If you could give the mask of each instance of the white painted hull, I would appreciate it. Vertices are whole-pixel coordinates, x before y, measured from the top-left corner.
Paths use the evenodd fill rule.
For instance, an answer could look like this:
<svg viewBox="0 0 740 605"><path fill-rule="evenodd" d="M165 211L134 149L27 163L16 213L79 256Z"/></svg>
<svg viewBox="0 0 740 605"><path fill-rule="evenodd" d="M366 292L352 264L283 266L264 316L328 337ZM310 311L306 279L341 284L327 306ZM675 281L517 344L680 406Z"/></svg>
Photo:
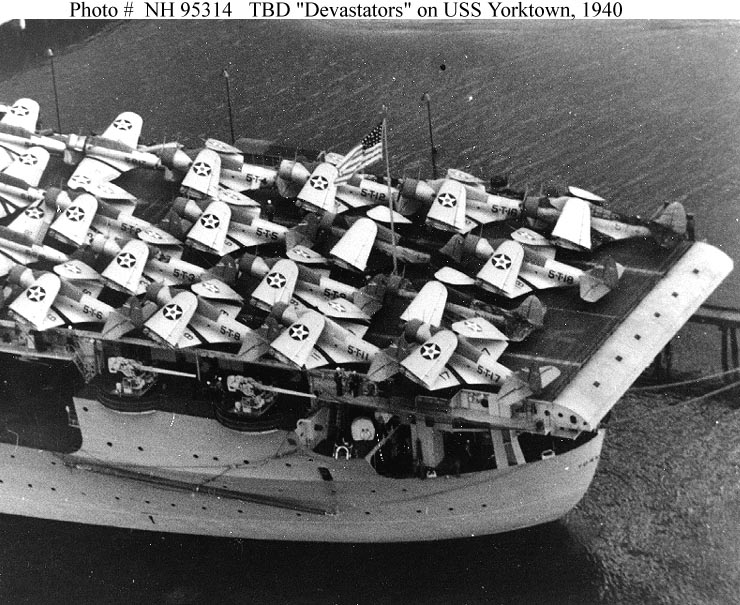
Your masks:
<svg viewBox="0 0 740 605"><path fill-rule="evenodd" d="M603 442L604 432L572 451L544 460L502 469L431 479L395 479L379 476L362 460L339 461L300 450L238 465L181 438L198 425L207 440L211 431L228 431L212 420L163 414L129 415L114 413L100 406L94 413L114 420L105 431L114 434L113 424L126 425L130 453L86 437L80 452L67 456L5 444L0 445L0 513L153 531L273 540L358 542L414 541L466 537L503 532L557 520L573 508L584 495L594 475ZM147 466L149 438L142 427L149 426L160 430L156 415L169 418L173 428L181 428L180 449L164 433L158 441L173 448L171 468ZM257 453L245 444L253 437L242 433L232 433L246 447L237 449L241 457ZM109 472L117 456L119 470L123 460L130 459L125 471ZM111 451L110 461L100 457L99 445ZM186 454L194 446L202 449L198 459ZM333 480L323 480L319 468L329 469ZM79 416L84 435L85 412ZM152 482L148 473L156 473L160 479ZM138 466L134 465L135 452L141 455ZM270 443L269 434L257 440Z"/></svg>

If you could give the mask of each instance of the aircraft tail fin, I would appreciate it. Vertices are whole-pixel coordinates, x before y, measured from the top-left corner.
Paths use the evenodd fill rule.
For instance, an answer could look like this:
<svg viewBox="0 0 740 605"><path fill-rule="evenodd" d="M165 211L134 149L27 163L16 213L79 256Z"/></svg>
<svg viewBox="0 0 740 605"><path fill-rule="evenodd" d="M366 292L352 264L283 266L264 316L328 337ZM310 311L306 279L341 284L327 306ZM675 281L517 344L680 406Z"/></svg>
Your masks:
<svg viewBox="0 0 740 605"><path fill-rule="evenodd" d="M394 347L390 347L378 351L373 358L366 377L374 382L381 382L392 377L401 371L397 353L398 349Z"/></svg>
<svg viewBox="0 0 740 605"><path fill-rule="evenodd" d="M613 258L607 257L602 265L594 268L588 271L581 277L579 286L581 299L587 302L596 302L602 298L616 287L620 278L624 268L616 263Z"/></svg>
<svg viewBox="0 0 740 605"><path fill-rule="evenodd" d="M236 261L230 254L222 257L216 265L211 268L208 272L211 277L218 279L227 284L233 284L237 278L238 270Z"/></svg>
<svg viewBox="0 0 740 605"><path fill-rule="evenodd" d="M536 296L532 295L524 300L513 312L514 316L519 319L536 328L541 328L544 324L544 319L546 312L546 308Z"/></svg>
<svg viewBox="0 0 740 605"><path fill-rule="evenodd" d="M651 221L653 236L661 246L669 246L674 242L684 238L687 231L688 219L684 206L679 202L672 202L656 214Z"/></svg>
<svg viewBox="0 0 740 605"><path fill-rule="evenodd" d="M121 308L116 310L109 315L102 329L102 337L108 339L115 340L136 329L140 328L157 310L157 305L150 301L142 301L138 298L132 295Z"/></svg>
<svg viewBox="0 0 740 605"><path fill-rule="evenodd" d="M303 222L288 230L286 234L286 248L289 250L299 245L311 248L317 240L321 226L321 222L315 214L310 213L305 217Z"/></svg>

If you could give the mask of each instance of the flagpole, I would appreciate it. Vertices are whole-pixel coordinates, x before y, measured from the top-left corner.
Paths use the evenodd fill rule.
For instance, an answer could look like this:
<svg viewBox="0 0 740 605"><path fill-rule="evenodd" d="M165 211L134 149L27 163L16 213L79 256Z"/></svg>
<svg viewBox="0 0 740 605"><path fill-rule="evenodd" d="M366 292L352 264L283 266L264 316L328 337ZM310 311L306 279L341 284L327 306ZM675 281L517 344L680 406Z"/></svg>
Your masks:
<svg viewBox="0 0 740 605"><path fill-rule="evenodd" d="M390 227L392 234L392 249L393 275L397 275L398 273L396 247L396 236L394 222L394 213L392 197L392 192L390 171L387 136L387 108L384 107L384 115L382 123L383 151L385 155L386 171L386 176L388 191L388 201L390 213Z"/></svg>

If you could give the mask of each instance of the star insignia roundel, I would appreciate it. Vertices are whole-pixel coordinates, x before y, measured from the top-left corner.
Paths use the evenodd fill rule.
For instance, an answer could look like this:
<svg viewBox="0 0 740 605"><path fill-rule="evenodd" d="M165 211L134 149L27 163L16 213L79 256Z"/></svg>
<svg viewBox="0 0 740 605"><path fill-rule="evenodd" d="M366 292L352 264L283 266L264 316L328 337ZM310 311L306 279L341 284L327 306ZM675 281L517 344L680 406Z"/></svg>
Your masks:
<svg viewBox="0 0 740 605"><path fill-rule="evenodd" d="M341 302L335 300L331 300L327 305L336 311L342 313L346 312L346 309Z"/></svg>
<svg viewBox="0 0 740 605"><path fill-rule="evenodd" d="M456 197L449 193L444 193L439 196L438 200L441 206L450 208L455 206L457 202Z"/></svg>
<svg viewBox="0 0 740 605"><path fill-rule="evenodd" d="M44 212L37 206L26 208L25 213L29 218L34 220L38 220L44 217Z"/></svg>
<svg viewBox="0 0 740 605"><path fill-rule="evenodd" d="M316 176L312 176L309 180L310 185L315 189L321 191L326 190L329 184L328 180L322 176L318 175Z"/></svg>
<svg viewBox="0 0 740 605"><path fill-rule="evenodd" d="M273 272L268 275L266 279L266 284L272 288L278 289L284 287L288 280L281 274L277 272Z"/></svg>
<svg viewBox="0 0 740 605"><path fill-rule="evenodd" d="M67 217L70 221L77 222L81 221L84 217L85 213L82 209L77 206L73 206L68 208L65 213Z"/></svg>
<svg viewBox="0 0 740 605"><path fill-rule="evenodd" d="M183 315L183 311L181 307L175 303L171 303L164 307L162 313L164 318L173 321L178 320Z"/></svg>
<svg viewBox="0 0 740 605"><path fill-rule="evenodd" d="M90 184L91 182L90 178L84 175L72 175L69 180L69 185L76 185L85 186Z"/></svg>
<svg viewBox="0 0 740 605"><path fill-rule="evenodd" d="M493 264L496 269L500 269L505 270L511 267L512 262L509 256L505 254L500 253L496 254L492 258Z"/></svg>
<svg viewBox="0 0 740 605"><path fill-rule="evenodd" d="M136 263L136 259L134 255L129 252L122 252L116 257L116 261L118 265L124 268L128 269L133 267Z"/></svg>
<svg viewBox="0 0 740 605"><path fill-rule="evenodd" d="M479 324L472 320L467 320L464 322L464 326L470 330L474 332L482 332L482 328Z"/></svg>
<svg viewBox="0 0 740 605"><path fill-rule="evenodd" d="M27 298L33 302L40 302L44 300L46 296L46 293L43 287L37 285L33 285L26 291Z"/></svg>
<svg viewBox="0 0 740 605"><path fill-rule="evenodd" d="M207 164L201 161L197 162L193 165L193 170L195 174L199 176L206 177L211 174L211 167Z"/></svg>
<svg viewBox="0 0 740 605"><path fill-rule="evenodd" d="M214 229L218 227L220 223L219 219L216 215L212 214L204 214L200 219L201 224L208 229Z"/></svg>
<svg viewBox="0 0 740 605"><path fill-rule="evenodd" d="M214 294L218 294L220 291L219 287L215 284L210 282L206 282L202 284L204 289Z"/></svg>
<svg viewBox="0 0 740 605"><path fill-rule="evenodd" d="M23 105L18 104L13 106L12 105L10 112L17 116L25 116L29 115L30 111L27 107Z"/></svg>
<svg viewBox="0 0 740 605"><path fill-rule="evenodd" d="M82 270L75 264L71 262L69 262L62 265L65 270L71 272L69 273L77 274L81 274Z"/></svg>
<svg viewBox="0 0 740 605"><path fill-rule="evenodd" d="M114 121L113 125L116 129L126 131L131 130L133 125L129 120L121 118Z"/></svg>
<svg viewBox="0 0 740 605"><path fill-rule="evenodd" d="M34 155L30 153L26 153L19 157L19 162L24 165L32 166L38 163L38 159Z"/></svg>
<svg viewBox="0 0 740 605"><path fill-rule="evenodd" d="M289 328L289 334L290 338L298 341L302 341L306 339L309 334L309 330L305 325L301 324L295 324Z"/></svg>
<svg viewBox="0 0 740 605"><path fill-rule="evenodd" d="M425 343L421 348L420 353L422 357L428 360L436 360L441 354L441 348L435 343Z"/></svg>

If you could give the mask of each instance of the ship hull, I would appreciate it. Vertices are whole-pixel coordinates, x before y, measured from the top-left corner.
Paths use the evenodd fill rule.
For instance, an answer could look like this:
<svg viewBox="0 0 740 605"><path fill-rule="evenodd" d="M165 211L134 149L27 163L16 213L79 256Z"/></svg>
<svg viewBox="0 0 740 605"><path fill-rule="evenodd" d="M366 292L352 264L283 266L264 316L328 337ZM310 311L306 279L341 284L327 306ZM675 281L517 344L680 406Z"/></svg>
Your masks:
<svg viewBox="0 0 740 605"><path fill-rule="evenodd" d="M392 479L364 473L346 472L344 479L314 481L236 477L194 481L192 473L152 476L151 470L100 465L81 454L66 455L5 444L0 445L0 458L3 462L0 480L0 513L64 521L163 532L271 540L337 542L385 542L433 540L476 536L510 531L559 519L575 506L584 495L594 475L605 435L602 430L586 443L566 453L540 461L502 469L434 479ZM310 462L321 466L325 461L314 455ZM293 455L281 462L290 468Z"/></svg>

